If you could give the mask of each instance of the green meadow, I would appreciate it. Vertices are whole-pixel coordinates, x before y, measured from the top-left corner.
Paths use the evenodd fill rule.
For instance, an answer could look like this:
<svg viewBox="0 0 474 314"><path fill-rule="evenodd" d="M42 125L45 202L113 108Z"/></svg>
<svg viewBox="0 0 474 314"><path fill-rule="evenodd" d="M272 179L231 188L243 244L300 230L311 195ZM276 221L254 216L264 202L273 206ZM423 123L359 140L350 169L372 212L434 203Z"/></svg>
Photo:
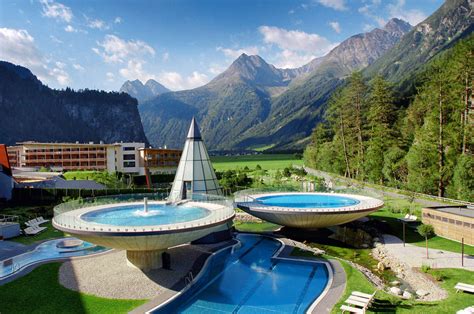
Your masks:
<svg viewBox="0 0 474 314"><path fill-rule="evenodd" d="M286 167L290 167L293 165L303 165L303 160L298 158L292 154L259 154L257 155L231 156L216 156L211 158L214 168L218 171L241 169L247 167L250 169L255 169L257 165L260 165L261 169L270 170L282 169Z"/></svg>

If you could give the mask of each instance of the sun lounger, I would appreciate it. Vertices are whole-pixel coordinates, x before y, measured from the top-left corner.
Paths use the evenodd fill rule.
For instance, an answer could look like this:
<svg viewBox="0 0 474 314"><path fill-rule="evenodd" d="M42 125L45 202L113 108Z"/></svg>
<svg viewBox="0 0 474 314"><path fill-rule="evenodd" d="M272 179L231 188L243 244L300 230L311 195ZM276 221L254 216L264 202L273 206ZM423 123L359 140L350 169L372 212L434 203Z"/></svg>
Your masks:
<svg viewBox="0 0 474 314"><path fill-rule="evenodd" d="M44 219L41 215L37 220L40 224L43 223L45 223L49 221L50 220Z"/></svg>
<svg viewBox="0 0 474 314"><path fill-rule="evenodd" d="M40 230L31 228L33 227L28 227L23 230L23 231L25 234L26 235L35 235L42 231Z"/></svg>
<svg viewBox="0 0 474 314"><path fill-rule="evenodd" d="M351 295L365 298L372 300L374 297L376 293L375 291L373 294L369 294L358 291L353 291Z"/></svg>
<svg viewBox="0 0 474 314"><path fill-rule="evenodd" d="M465 292L469 292L474 293L474 285L462 283L457 283L455 287L456 291L457 292L461 291Z"/></svg>
<svg viewBox="0 0 474 314"><path fill-rule="evenodd" d="M354 306L359 307L364 309L368 307L368 301L367 299L363 301L356 300L351 298L349 298L344 302L346 303L350 305L350 306Z"/></svg>
<svg viewBox="0 0 474 314"><path fill-rule="evenodd" d="M365 313L365 309L361 308L358 308L345 305L343 305L339 308L341 309L343 313L346 312L359 314L363 314Z"/></svg>
<svg viewBox="0 0 474 314"><path fill-rule="evenodd" d="M373 300L370 298L361 297L353 295L352 295L348 298L355 301L362 302L368 304Z"/></svg>

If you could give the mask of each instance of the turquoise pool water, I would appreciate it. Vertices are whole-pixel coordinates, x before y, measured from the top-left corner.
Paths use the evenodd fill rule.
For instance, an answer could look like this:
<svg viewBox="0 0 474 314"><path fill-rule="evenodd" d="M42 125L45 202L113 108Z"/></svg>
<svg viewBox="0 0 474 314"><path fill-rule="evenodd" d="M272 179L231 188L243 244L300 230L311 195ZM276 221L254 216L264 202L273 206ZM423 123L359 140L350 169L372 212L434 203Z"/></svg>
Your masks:
<svg viewBox="0 0 474 314"><path fill-rule="evenodd" d="M133 226L142 226L161 225L191 221L206 217L210 213L207 209L200 207L195 207L183 205L179 206L160 204L148 204L148 212L144 212L144 205L136 205L116 206L97 210L86 213L80 216L84 221L93 222L106 225Z"/></svg>
<svg viewBox="0 0 474 314"><path fill-rule="evenodd" d="M259 203L269 206L281 207L302 208L332 208L356 205L360 202L353 198L334 195L312 194L277 194L273 195L263 196L256 199Z"/></svg>
<svg viewBox="0 0 474 314"><path fill-rule="evenodd" d="M58 248L57 244L65 239L58 239L45 242L39 245L33 250L11 258L11 261L7 260L0 261L0 279L7 277L21 270L30 265L49 260L53 260L79 256L83 256L102 252L109 249L86 242L83 242L80 246L72 248ZM75 238L66 238L70 240Z"/></svg>
<svg viewBox="0 0 474 314"><path fill-rule="evenodd" d="M213 256L203 276L188 290L170 303L151 313L304 313L325 288L328 282L328 273L325 265L318 263L313 263L293 261L272 261L271 257L279 248L281 244L273 239L252 235L237 235L242 244L240 248L233 250L227 249Z"/></svg>

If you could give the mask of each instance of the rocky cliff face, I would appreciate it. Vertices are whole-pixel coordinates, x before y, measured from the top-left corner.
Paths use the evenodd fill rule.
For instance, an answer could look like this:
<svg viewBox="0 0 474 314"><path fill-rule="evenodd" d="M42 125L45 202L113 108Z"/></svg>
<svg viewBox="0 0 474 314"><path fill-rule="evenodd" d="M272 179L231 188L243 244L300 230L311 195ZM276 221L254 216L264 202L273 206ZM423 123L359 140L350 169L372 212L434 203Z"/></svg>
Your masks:
<svg viewBox="0 0 474 314"><path fill-rule="evenodd" d="M365 70L364 73L367 77L371 77L378 73L394 83L402 94L408 93L414 88L413 81L413 75L419 71L424 65L428 61L440 52L449 47L460 39L472 33L474 29L474 2L467 0L448 0L438 10L425 20L417 25L401 39L399 43Z"/></svg>
<svg viewBox="0 0 474 314"><path fill-rule="evenodd" d="M74 142L103 141L108 143L122 141L128 141L147 142L137 109L137 102L127 94L88 90L74 91L70 89L62 90L55 90L43 85L28 69L5 62L0 62L0 143L11 145L19 141L37 141L54 142L61 141Z"/></svg>

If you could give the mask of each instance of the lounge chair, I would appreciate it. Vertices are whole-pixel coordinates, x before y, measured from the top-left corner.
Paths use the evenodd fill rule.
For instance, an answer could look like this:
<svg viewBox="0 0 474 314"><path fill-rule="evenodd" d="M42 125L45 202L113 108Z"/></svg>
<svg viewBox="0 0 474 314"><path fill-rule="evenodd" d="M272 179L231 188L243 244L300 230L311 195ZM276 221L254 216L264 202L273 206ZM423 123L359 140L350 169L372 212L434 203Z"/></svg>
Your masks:
<svg viewBox="0 0 474 314"><path fill-rule="evenodd" d="M38 220L39 224L49 222L49 220L45 219L41 216L38 218L37 217L37 222Z"/></svg>
<svg viewBox="0 0 474 314"><path fill-rule="evenodd" d="M354 299L350 297L344 302L346 303L350 305L350 306L354 306L359 307L363 309L366 309L368 306L368 300L366 299L362 301Z"/></svg>
<svg viewBox="0 0 474 314"><path fill-rule="evenodd" d="M474 285L462 283L460 282L458 283L457 283L455 287L457 293L458 292L460 291L474 293Z"/></svg>
<svg viewBox="0 0 474 314"><path fill-rule="evenodd" d="M39 233L40 231L36 229L33 229L33 227L28 227L23 230L23 231L25 235L35 235Z"/></svg>
<svg viewBox="0 0 474 314"><path fill-rule="evenodd" d="M370 298L361 297L353 295L352 295L347 299L349 299L360 302L366 303L367 305L373 300Z"/></svg>
<svg viewBox="0 0 474 314"><path fill-rule="evenodd" d="M342 310L342 313L348 312L352 313L361 314L365 314L365 309L361 308L358 308L345 305L343 305L339 308Z"/></svg>
<svg viewBox="0 0 474 314"><path fill-rule="evenodd" d="M353 290L352 295L360 297L367 298L372 300L374 297L376 293L375 291L373 294L369 294L358 291L354 291Z"/></svg>

